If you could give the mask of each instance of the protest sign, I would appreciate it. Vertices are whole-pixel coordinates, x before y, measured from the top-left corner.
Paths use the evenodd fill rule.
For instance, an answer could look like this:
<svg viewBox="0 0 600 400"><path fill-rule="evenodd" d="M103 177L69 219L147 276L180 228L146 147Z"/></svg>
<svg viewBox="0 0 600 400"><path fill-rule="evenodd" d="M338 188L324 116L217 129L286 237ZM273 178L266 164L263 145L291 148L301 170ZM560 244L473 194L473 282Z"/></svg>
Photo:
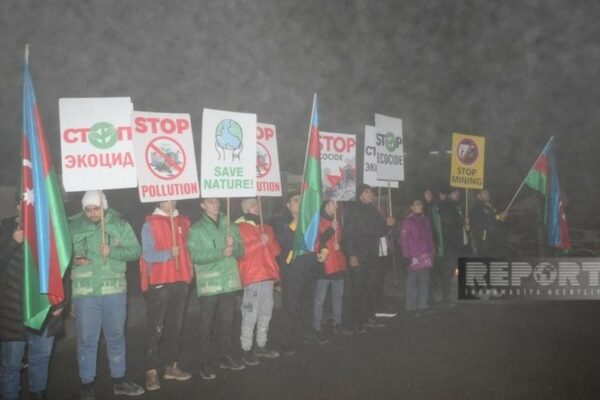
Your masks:
<svg viewBox="0 0 600 400"><path fill-rule="evenodd" d="M391 188L399 188L399 181L386 181L377 179L377 162L376 139L376 131L375 127L366 125L365 127L364 144L363 183L373 187L387 187L389 182Z"/></svg>
<svg viewBox="0 0 600 400"><path fill-rule="evenodd" d="M484 183L485 138L480 136L473 136L454 132L452 142L450 186L455 187L471 189L483 189Z"/></svg>
<svg viewBox="0 0 600 400"><path fill-rule="evenodd" d="M323 200L351 201L355 199L356 191L356 136L354 135L321 131L319 136L321 148L320 147L323 194Z"/></svg>
<svg viewBox="0 0 600 400"><path fill-rule="evenodd" d="M257 156L256 147L257 129L256 114L250 114L208 109L204 109L202 131L201 166L201 193L202 197L224 198L229 197L256 197L256 189L257 173L256 166Z"/></svg>
<svg viewBox="0 0 600 400"><path fill-rule="evenodd" d="M130 119L133 105L129 97L122 98L63 98L59 100L59 110L61 141L61 159L63 184L66 191L77 191L113 189L136 187L137 183L133 153L132 134L130 124Z"/></svg>
<svg viewBox="0 0 600 400"><path fill-rule="evenodd" d="M260 196L281 196L282 194L279 162L276 131L275 125L261 123L257 123L257 156L256 160L257 182L257 194Z"/></svg>
<svg viewBox="0 0 600 400"><path fill-rule="evenodd" d="M390 117L375 113L376 145L377 179L393 181L404 181L404 156L403 143L402 120L397 118Z"/></svg>
<svg viewBox="0 0 600 400"><path fill-rule="evenodd" d="M137 171L140 202L157 202L169 200L179 200L199 197L200 193L199 189L191 123L189 114L181 114L146 112L132 112L131 121L133 136L134 153Z"/></svg>

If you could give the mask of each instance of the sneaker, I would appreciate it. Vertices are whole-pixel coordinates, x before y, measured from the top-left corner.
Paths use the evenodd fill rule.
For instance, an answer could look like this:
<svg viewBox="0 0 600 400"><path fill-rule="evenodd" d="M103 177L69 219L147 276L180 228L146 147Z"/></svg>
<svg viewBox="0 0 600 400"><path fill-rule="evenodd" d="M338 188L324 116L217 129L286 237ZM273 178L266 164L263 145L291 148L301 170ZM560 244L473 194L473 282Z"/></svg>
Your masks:
<svg viewBox="0 0 600 400"><path fill-rule="evenodd" d="M124 382L117 383L113 385L113 391L115 395L139 396L145 393L145 390L140 386L132 382L128 381L122 381Z"/></svg>
<svg viewBox="0 0 600 400"><path fill-rule="evenodd" d="M305 342L307 344L316 344L321 345L329 343L329 340L324 337L320 331L313 331L306 337Z"/></svg>
<svg viewBox="0 0 600 400"><path fill-rule="evenodd" d="M397 313L389 311L379 311L375 313L375 317L380 318L392 318L397 316Z"/></svg>
<svg viewBox="0 0 600 400"><path fill-rule="evenodd" d="M145 384L146 390L151 391L157 390L160 389L160 382L158 377L158 373L156 369L152 369L146 372L146 380Z"/></svg>
<svg viewBox="0 0 600 400"><path fill-rule="evenodd" d="M259 360L256 357L255 353L250 350L248 351L243 351L242 357L242 361L245 365L250 366L252 366L260 364Z"/></svg>
<svg viewBox="0 0 600 400"><path fill-rule="evenodd" d="M263 358L270 358L270 359L274 358L278 358L280 355L280 353L272 349L271 349L264 347L259 347L259 346L255 348L254 354L256 357Z"/></svg>
<svg viewBox="0 0 600 400"><path fill-rule="evenodd" d="M369 319L365 324L366 327L371 328L382 328L386 327L386 324L377 321L373 319Z"/></svg>
<svg viewBox="0 0 600 400"><path fill-rule="evenodd" d="M189 380L191 378L191 374L179 368L178 363L174 362L172 366L165 366L164 379L170 380L185 381Z"/></svg>
<svg viewBox="0 0 600 400"><path fill-rule="evenodd" d="M358 334L363 334L367 332L364 326L364 325L360 324L362 325L356 325L354 329L354 332Z"/></svg>
<svg viewBox="0 0 600 400"><path fill-rule="evenodd" d="M80 393L79 400L96 400L95 395L94 388L90 385L84 385Z"/></svg>
<svg viewBox="0 0 600 400"><path fill-rule="evenodd" d="M216 374L214 370L210 364L205 362L200 365L199 374L203 380L212 380L216 378Z"/></svg>
<svg viewBox="0 0 600 400"><path fill-rule="evenodd" d="M234 359L233 357L228 355L228 356L223 357L219 365L220 368L223 369L238 370L242 370L245 368L244 364L239 361Z"/></svg>
<svg viewBox="0 0 600 400"><path fill-rule="evenodd" d="M283 347L280 353L282 357L291 357L296 355L297 351L295 348L291 347Z"/></svg>

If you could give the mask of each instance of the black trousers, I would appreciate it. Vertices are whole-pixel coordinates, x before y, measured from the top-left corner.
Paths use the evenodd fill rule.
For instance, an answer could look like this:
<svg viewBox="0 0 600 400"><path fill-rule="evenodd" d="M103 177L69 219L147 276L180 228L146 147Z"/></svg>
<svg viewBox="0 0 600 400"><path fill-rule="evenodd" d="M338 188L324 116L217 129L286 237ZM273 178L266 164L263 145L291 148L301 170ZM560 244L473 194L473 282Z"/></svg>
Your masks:
<svg viewBox="0 0 600 400"><path fill-rule="evenodd" d="M231 348L232 331L234 322L234 315L236 300L236 292L199 297L200 307L200 324L199 329L200 351L200 359L204 362L208 362L210 358L211 339L216 337L216 342L217 356L222 357L230 354Z"/></svg>
<svg viewBox="0 0 600 400"><path fill-rule="evenodd" d="M146 345L146 366L147 370L159 368L159 344L160 346L160 355L167 366L171 365L178 359L180 348L180 340L182 329L188 294L189 285L183 282L174 283L156 286L150 286L146 294L147 312Z"/></svg>
<svg viewBox="0 0 600 400"><path fill-rule="evenodd" d="M374 316L375 309L381 305L381 301L383 294L384 266L381 259L373 259L362 262L358 267L348 267L348 274L350 281L351 310L349 324L352 326L361 326L370 318Z"/></svg>
<svg viewBox="0 0 600 400"><path fill-rule="evenodd" d="M282 338L281 342L283 348L295 347L299 345L312 325L312 315L315 289L319 265L313 255L300 256L293 265L281 267L282 277ZM299 260L303 257L312 257L310 259Z"/></svg>

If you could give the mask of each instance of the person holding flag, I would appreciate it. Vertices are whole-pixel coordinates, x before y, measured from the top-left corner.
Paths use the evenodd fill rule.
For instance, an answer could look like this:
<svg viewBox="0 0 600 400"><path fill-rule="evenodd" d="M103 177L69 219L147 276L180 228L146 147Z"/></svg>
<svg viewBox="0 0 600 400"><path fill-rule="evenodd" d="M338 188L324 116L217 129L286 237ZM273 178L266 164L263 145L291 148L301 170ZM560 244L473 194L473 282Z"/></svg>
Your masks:
<svg viewBox="0 0 600 400"><path fill-rule="evenodd" d="M103 191L87 191L82 198L83 211L70 218L69 225L73 241L74 259L71 275L72 283L72 294L75 311L79 375L82 383L81 400L94 400L95 396L93 385L95 379L99 337L101 329L107 342L108 359L113 383L113 391L115 395L139 396L145 392L143 388L125 378L126 366L125 322L126 318L127 286L125 273L126 263L139 259L141 247L129 223L120 217L119 213L109 208Z"/></svg>
<svg viewBox="0 0 600 400"><path fill-rule="evenodd" d="M280 259L280 265L282 273L282 286L284 317L282 346L284 355L294 355L304 335L300 322L310 330L312 323L312 308L318 271L319 267L318 262L323 262L326 258L325 252L317 254L320 217L320 210L322 202L322 178L319 133L319 119L317 93L314 94L301 191L300 193L292 192L288 193L286 205L289 212L287 223L281 224L277 227L276 233L282 248ZM319 337L311 330L312 334L306 338L306 342L321 344L328 343L325 339Z"/></svg>
<svg viewBox="0 0 600 400"><path fill-rule="evenodd" d="M504 257L506 252L505 233L505 228L504 223L508 217L508 211L498 212L491 202L491 197L488 189L483 189L477 195L478 201L475 203L470 211L470 220L466 224L471 226L478 257Z"/></svg>
<svg viewBox="0 0 600 400"><path fill-rule="evenodd" d="M190 225L189 217L180 214L176 208L176 201L161 201L151 215L147 216L142 229L142 257L140 257L140 268L141 290L146 293L147 311L146 352L146 389L150 391L161 389L158 375L159 359L159 343L162 344L161 352L166 362L163 378L168 380L185 381L191 379L191 374L181 369L178 364L180 340L190 283L193 275L192 264L186 242Z"/></svg>

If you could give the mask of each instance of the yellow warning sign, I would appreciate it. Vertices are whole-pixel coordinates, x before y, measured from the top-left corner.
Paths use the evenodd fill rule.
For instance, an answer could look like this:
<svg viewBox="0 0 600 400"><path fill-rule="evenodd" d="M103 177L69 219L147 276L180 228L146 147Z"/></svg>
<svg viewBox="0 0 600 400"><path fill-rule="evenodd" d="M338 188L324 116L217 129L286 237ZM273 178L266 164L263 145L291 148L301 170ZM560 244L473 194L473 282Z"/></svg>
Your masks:
<svg viewBox="0 0 600 400"><path fill-rule="evenodd" d="M485 137L454 133L452 143L451 173L450 178L450 186L454 187L474 189L483 189L484 183Z"/></svg>

